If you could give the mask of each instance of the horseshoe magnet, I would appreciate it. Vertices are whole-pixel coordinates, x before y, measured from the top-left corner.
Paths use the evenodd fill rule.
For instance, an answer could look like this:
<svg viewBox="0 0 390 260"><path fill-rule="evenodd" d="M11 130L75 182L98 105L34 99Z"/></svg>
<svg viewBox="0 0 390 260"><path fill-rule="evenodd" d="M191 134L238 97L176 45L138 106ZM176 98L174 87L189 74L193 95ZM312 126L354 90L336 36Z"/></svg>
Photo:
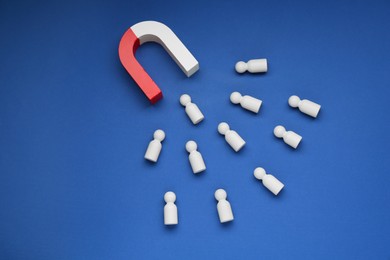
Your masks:
<svg viewBox="0 0 390 260"><path fill-rule="evenodd" d="M163 46L164 48L175 61L188 78L199 69L199 63L169 27L159 22L153 21L144 21L131 26L122 37L119 46L119 56L122 64L144 93L152 104L153 104L162 98L162 93L160 89L140 64L135 57L135 53L139 46L147 42L156 42Z"/></svg>

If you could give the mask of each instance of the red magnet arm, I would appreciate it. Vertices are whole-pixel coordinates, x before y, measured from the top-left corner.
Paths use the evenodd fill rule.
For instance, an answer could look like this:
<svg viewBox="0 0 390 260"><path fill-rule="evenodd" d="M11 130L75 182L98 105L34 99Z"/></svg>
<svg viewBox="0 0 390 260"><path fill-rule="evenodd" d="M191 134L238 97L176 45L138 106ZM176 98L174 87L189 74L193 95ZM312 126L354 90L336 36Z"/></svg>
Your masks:
<svg viewBox="0 0 390 260"><path fill-rule="evenodd" d="M119 49L119 54L122 64L138 85L150 101L153 104L162 98L162 92L156 84L151 78L148 74L135 58L135 53L140 45L140 41L139 40L130 28L125 33L122 38L120 42Z"/></svg>

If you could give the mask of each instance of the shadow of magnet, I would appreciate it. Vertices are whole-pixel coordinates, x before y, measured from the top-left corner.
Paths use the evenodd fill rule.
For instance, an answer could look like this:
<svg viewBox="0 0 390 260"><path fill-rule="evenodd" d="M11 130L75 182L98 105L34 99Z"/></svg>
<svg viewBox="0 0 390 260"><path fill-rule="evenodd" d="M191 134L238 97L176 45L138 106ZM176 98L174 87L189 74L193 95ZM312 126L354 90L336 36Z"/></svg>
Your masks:
<svg viewBox="0 0 390 260"><path fill-rule="evenodd" d="M119 56L122 64L144 93L152 104L153 104L162 98L162 93L160 89L136 59L135 57L135 53L139 46L147 42L156 42L163 46L164 48L175 61L188 78L199 69L199 63L174 33L172 30L162 23L154 21L145 21L136 24L129 28L122 37L119 46Z"/></svg>

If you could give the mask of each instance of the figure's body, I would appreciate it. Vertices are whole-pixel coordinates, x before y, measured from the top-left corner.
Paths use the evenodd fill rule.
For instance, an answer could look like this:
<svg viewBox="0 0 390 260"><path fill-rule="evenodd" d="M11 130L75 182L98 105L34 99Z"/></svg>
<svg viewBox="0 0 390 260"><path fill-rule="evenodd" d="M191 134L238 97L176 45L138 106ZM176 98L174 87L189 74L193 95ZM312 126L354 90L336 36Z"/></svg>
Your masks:
<svg viewBox="0 0 390 260"><path fill-rule="evenodd" d="M310 116L316 118L321 108L321 105L306 99L301 100L298 96L294 95L290 97L288 101L289 105L294 108L298 107L301 112Z"/></svg>
<svg viewBox="0 0 390 260"><path fill-rule="evenodd" d="M283 138L284 142L295 149L297 148L302 139L302 137L294 132L292 131L286 131L286 129L282 126L279 125L274 128L274 135L279 138Z"/></svg>
<svg viewBox="0 0 390 260"><path fill-rule="evenodd" d="M167 225L174 225L178 224L178 212L177 207L174 203L176 200L176 196L174 192L170 191L166 193L165 192L164 199L166 203L166 204L164 207L164 224Z"/></svg>
<svg viewBox="0 0 390 260"><path fill-rule="evenodd" d="M268 68L267 61L267 59L253 59L246 62L240 61L236 63L235 68L235 70L239 73L243 73L247 71L251 73L262 73L267 72Z"/></svg>
<svg viewBox="0 0 390 260"><path fill-rule="evenodd" d="M254 175L256 179L261 180L264 186L275 195L279 195L277 194L283 189L284 185L283 183L282 183L276 178L272 175L270 174L266 174L266 172L263 168L259 167L254 170Z"/></svg>
<svg viewBox="0 0 390 260"><path fill-rule="evenodd" d="M184 94L180 97L180 101L181 105L185 107L185 111L192 122L195 125L201 122L204 118L204 116L200 110L197 105L191 102L191 98L189 95L185 94Z"/></svg>
<svg viewBox="0 0 390 260"><path fill-rule="evenodd" d="M236 131L230 130L230 128L228 124L224 122L223 122L218 125L218 131L220 134L225 136L225 139L228 144L233 148L235 152L237 152L243 148L246 143L238 134Z"/></svg>
<svg viewBox="0 0 390 260"><path fill-rule="evenodd" d="M256 98L246 95L242 96L239 92L233 92L230 97L231 102L234 104L240 104L243 108L255 113L258 113L262 103L262 101Z"/></svg>
<svg viewBox="0 0 390 260"><path fill-rule="evenodd" d="M218 189L215 193L215 197L218 202L217 207L217 209L220 221L222 223L228 222L233 220L234 218L230 203L226 200L227 196L227 195L226 191L222 189Z"/></svg>
<svg viewBox="0 0 390 260"><path fill-rule="evenodd" d="M204 162L203 158L200 152L197 151L197 143L191 140L186 143L186 149L189 154L189 159L192 170L194 174L197 174L198 173L206 170L206 166Z"/></svg>
<svg viewBox="0 0 390 260"><path fill-rule="evenodd" d="M144 157L146 159L153 162L157 162L158 159L162 148L162 144L161 143L165 138L165 134L163 130L162 130L159 129L154 132L154 140L152 140L149 144Z"/></svg>

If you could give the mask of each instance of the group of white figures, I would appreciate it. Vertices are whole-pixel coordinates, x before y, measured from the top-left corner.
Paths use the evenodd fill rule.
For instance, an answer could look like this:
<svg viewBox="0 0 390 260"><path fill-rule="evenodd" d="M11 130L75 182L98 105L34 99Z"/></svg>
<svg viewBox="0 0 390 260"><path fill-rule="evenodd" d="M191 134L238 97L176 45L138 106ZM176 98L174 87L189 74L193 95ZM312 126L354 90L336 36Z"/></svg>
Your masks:
<svg viewBox="0 0 390 260"><path fill-rule="evenodd" d="M234 218L230 203L226 200L228 195L224 189L217 189L214 194L215 198L218 202L217 207L219 218L221 223L232 221ZM218 132L225 137L226 141L236 153L244 147L246 143L242 137L235 131L230 129L229 125L225 122L221 122L218 126ZM275 195L278 195L285 185L272 175L267 173L263 168L259 167L254 170L254 177L262 182L265 187ZM186 143L185 147L189 155L189 160L193 173L196 174L205 171L206 167L202 155L197 149L197 145L195 141L191 140ZM176 199L175 192L169 191L163 196L166 203L164 210L164 225L174 225L178 224L178 218L177 207L174 203ZM310 116L316 118L320 110L321 105L305 99L301 100L298 96L294 95L288 99L288 104L294 108L298 108L301 112ZM242 96L239 92L233 92L230 96L230 101L234 104L240 104L242 108L254 113L258 113L262 104L262 100L246 95ZM165 139L165 132L159 129L154 132L154 139L150 142L144 157L146 159L153 162L157 162L162 146L161 142ZM204 119L204 115L196 104L192 103L190 95L184 94L180 98L181 105L185 107L185 111L188 116L194 125L198 124ZM267 72L267 59L257 59L251 60L246 63L241 61L236 64L235 68L238 73L242 73L246 71L253 73ZM303 137L292 131L287 131L283 126L279 125L274 128L274 135L279 138L283 138L284 142L296 150Z"/></svg>

